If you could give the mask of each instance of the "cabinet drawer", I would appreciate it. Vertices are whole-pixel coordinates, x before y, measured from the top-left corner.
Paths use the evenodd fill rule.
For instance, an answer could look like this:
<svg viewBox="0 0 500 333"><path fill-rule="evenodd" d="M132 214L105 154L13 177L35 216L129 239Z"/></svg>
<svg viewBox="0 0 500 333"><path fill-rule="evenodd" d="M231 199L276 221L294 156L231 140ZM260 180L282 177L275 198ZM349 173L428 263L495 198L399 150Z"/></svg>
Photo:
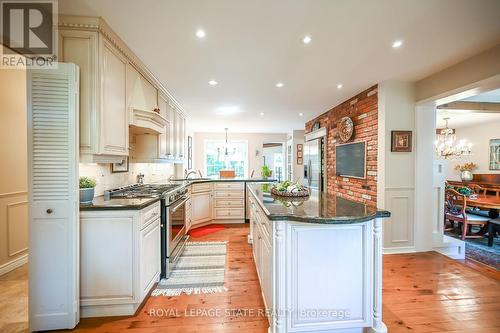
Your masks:
<svg viewBox="0 0 500 333"><path fill-rule="evenodd" d="M215 201L215 207L219 207L224 208L228 207L229 208L236 207L234 208L244 207L244 199L230 199L220 198L216 198Z"/></svg>
<svg viewBox="0 0 500 333"><path fill-rule="evenodd" d="M141 229L148 225L151 222L159 218L160 216L160 202L156 202L156 203L149 206L141 210Z"/></svg>
<svg viewBox="0 0 500 333"><path fill-rule="evenodd" d="M215 193L215 197L218 198L244 198L244 192L242 191L216 191Z"/></svg>
<svg viewBox="0 0 500 333"><path fill-rule="evenodd" d="M215 219L243 219L244 217L244 209L242 208L235 209L219 208L215 208Z"/></svg>
<svg viewBox="0 0 500 333"><path fill-rule="evenodd" d="M215 183L215 189L218 190L243 190L244 188L244 183L240 182L219 182Z"/></svg>
<svg viewBox="0 0 500 333"><path fill-rule="evenodd" d="M212 190L212 188L211 183L200 183L198 184L192 184L191 193L207 192Z"/></svg>

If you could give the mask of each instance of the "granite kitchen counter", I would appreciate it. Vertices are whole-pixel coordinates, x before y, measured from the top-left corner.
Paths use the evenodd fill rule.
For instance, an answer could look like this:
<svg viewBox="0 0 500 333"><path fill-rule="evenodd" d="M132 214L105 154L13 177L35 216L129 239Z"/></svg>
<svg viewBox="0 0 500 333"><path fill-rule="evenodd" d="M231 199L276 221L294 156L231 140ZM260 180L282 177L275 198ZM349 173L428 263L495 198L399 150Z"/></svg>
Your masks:
<svg viewBox="0 0 500 333"><path fill-rule="evenodd" d="M389 217L390 213L384 210L380 210L375 207L343 198L342 197L329 194L322 194L317 191L313 190L309 197L301 198L280 197L270 194L271 184L248 184L247 186L250 191L255 197L269 220L283 220L314 223L325 224L343 224L364 222L377 218Z"/></svg>
<svg viewBox="0 0 500 333"><path fill-rule="evenodd" d="M104 200L104 196L98 196L94 198L92 204L80 204L80 211L97 210L139 210L144 208L160 200L159 198L135 198L131 199L117 198L112 198L109 200Z"/></svg>
<svg viewBox="0 0 500 333"><path fill-rule="evenodd" d="M196 183L217 182L256 182L254 183L263 182L274 182L277 180L275 179L253 178L247 177L219 177L217 176L215 177L194 178L189 180L185 181L191 183Z"/></svg>

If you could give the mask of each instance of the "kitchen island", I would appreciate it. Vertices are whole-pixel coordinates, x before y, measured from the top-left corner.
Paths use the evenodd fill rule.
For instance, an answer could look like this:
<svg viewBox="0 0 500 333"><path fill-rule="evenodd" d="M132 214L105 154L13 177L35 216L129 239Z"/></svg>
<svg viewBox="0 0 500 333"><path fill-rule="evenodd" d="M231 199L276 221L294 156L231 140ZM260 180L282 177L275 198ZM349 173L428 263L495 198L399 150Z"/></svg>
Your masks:
<svg viewBox="0 0 500 333"><path fill-rule="evenodd" d="M312 192L310 196L305 198L289 198L270 195L270 184L248 184L250 207L250 230L249 241L252 246L263 297L270 324L269 331L274 333L293 332L388 332L382 318L382 218L390 216L390 212L379 210L375 207L352 201L337 196Z"/></svg>

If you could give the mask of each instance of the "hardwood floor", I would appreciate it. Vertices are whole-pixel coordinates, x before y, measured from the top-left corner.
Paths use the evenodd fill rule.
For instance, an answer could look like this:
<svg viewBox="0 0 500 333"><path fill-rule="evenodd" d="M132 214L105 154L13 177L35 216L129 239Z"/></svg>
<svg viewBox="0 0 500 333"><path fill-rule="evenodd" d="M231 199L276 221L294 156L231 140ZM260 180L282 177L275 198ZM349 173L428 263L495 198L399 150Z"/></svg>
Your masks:
<svg viewBox="0 0 500 333"><path fill-rule="evenodd" d="M489 269L480 264L455 261L434 252L416 254L388 255L384 257L383 318L390 333L409 332L450 332L487 333L500 331L500 272ZM233 226L221 231L195 239L205 241L228 240L226 286L229 292L205 295L183 295L179 297L150 297L136 316L124 317L82 319L75 332L135 332L139 333L174 332L267 332L267 319L258 313L264 310L250 246L246 242L247 226ZM0 318L4 318L6 312L0 312ZM4 311L5 307L1 306L0 311ZM4 288L0 280L0 289Z"/></svg>
<svg viewBox="0 0 500 333"><path fill-rule="evenodd" d="M28 332L28 282L27 278L28 274L28 265L26 264L0 277L0 332L5 333L24 332Z"/></svg>

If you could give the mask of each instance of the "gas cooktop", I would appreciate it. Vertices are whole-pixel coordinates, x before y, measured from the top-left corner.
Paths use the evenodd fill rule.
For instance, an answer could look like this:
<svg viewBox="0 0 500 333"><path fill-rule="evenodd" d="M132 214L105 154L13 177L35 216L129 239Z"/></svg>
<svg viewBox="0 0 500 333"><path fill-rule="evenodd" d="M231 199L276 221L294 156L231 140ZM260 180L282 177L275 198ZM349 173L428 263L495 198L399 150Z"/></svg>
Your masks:
<svg viewBox="0 0 500 333"><path fill-rule="evenodd" d="M178 184L135 184L127 186L108 191L111 198L152 198L163 197L168 193L181 188L182 186Z"/></svg>

